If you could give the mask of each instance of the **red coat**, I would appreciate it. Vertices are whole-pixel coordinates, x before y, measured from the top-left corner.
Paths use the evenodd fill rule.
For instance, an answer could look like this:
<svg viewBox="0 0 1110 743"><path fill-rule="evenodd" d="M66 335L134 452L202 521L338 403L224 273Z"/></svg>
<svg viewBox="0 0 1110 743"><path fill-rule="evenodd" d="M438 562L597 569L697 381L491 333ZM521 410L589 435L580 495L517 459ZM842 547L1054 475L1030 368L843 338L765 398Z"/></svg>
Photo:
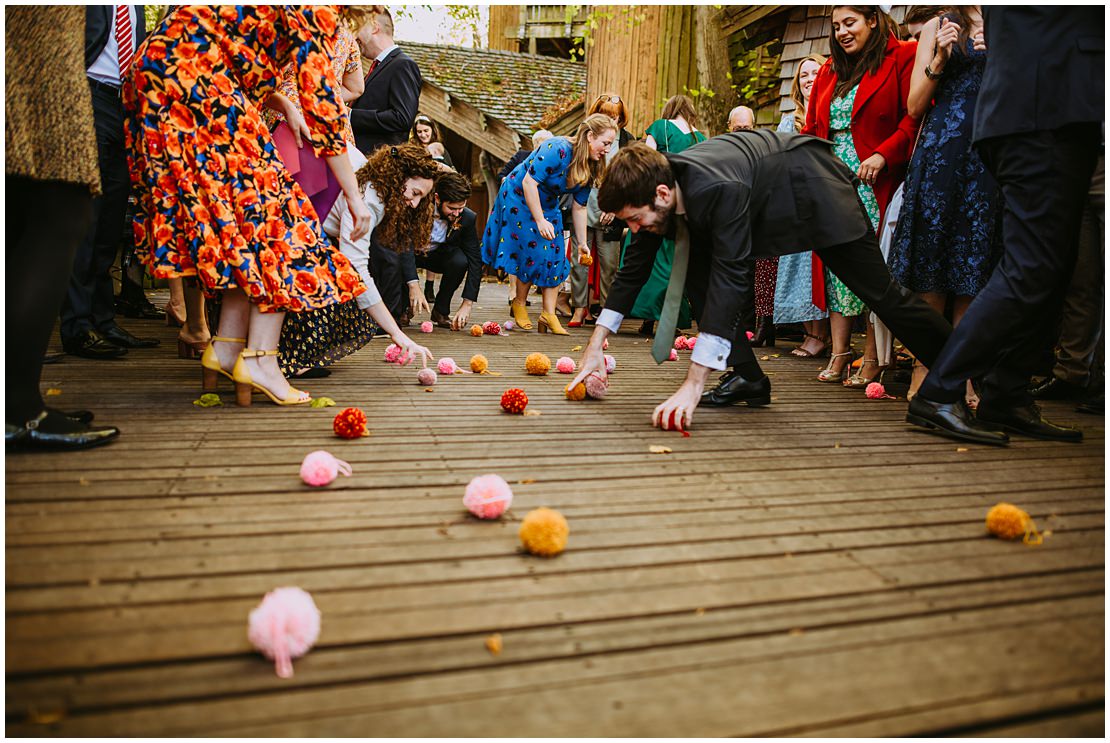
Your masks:
<svg viewBox="0 0 1110 743"><path fill-rule="evenodd" d="M886 159L886 165L879 173L873 188L880 211L880 225L893 194L904 179L916 135L919 122L909 116L907 103L912 69L918 42L901 42L891 35L883 61L875 74L864 73L855 97L850 127L857 154L861 162L877 152ZM837 81L831 57L820 69L814 82L803 133L830 139L830 109ZM819 307L824 308L823 272L815 271L814 299L821 292ZM815 270L820 260L815 257ZM817 286L819 272L821 287Z"/></svg>

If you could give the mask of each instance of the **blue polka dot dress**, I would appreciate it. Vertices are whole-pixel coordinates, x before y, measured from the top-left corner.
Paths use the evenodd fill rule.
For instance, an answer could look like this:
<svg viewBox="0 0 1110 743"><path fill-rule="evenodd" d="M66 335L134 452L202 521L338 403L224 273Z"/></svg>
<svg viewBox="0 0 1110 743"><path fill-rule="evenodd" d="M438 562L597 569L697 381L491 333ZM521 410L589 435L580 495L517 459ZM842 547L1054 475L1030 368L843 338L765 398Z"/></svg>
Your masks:
<svg viewBox="0 0 1110 743"><path fill-rule="evenodd" d="M564 137L557 137L544 142L516 167L502 183L483 236L483 259L486 264L516 276L518 280L541 287L559 286L569 275L570 265L566 255L562 216L558 204L561 194L571 193L578 204L586 206L590 191L590 183L568 189L567 178L573 150L571 141ZM526 202L522 185L526 173L537 182L541 207L545 217L555 228L555 240L547 240L541 236Z"/></svg>

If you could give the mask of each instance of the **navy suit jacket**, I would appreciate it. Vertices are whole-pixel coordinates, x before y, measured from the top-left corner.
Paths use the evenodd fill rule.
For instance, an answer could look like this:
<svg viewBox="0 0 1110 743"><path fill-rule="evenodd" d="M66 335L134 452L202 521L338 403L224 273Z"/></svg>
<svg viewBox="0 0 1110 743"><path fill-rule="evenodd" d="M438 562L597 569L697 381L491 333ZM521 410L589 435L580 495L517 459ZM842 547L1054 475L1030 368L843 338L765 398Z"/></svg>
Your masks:
<svg viewBox="0 0 1110 743"><path fill-rule="evenodd" d="M103 51L108 41L110 33L114 33L115 11L115 5L86 5L85 43L85 69L89 69ZM137 17L135 25L136 37L136 50L146 36L144 21L143 5L133 6L137 13Z"/></svg>
<svg viewBox="0 0 1110 743"><path fill-rule="evenodd" d="M350 121L359 150L368 156L380 146L400 144L408 140L418 109L422 80L418 66L414 60L398 48L393 50L366 78L364 94L350 105Z"/></svg>

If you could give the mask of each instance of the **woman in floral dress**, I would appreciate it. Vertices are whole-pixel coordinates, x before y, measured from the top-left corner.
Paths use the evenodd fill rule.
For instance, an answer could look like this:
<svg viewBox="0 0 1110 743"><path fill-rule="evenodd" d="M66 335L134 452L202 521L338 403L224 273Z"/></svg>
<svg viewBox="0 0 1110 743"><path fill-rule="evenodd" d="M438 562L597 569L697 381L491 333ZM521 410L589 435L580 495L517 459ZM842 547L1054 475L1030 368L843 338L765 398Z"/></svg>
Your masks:
<svg viewBox="0 0 1110 743"><path fill-rule="evenodd" d="M214 385L218 373L235 379L240 404L249 404L252 388L285 405L309 402L309 396L290 387L277 365L277 346L284 314L350 301L367 289L351 263L329 243L307 197L284 168L259 110L279 84L281 71L289 62L297 65L298 94L309 133L309 146L327 160L345 195L358 236L366 232L371 215L360 195L343 139L339 89L331 64L341 14L332 6L179 6L163 19L139 51L122 93L127 113L125 132L132 180L138 204L134 226L135 241L155 277L196 276L207 294L222 294L219 335L213 338L202 360L206 388Z"/></svg>

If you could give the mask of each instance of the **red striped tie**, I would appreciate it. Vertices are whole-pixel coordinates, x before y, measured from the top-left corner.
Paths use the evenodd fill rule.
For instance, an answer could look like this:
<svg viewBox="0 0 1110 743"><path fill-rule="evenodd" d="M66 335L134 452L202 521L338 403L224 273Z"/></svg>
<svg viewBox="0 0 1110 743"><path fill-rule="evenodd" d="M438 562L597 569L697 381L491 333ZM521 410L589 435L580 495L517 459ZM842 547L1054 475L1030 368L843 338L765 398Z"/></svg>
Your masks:
<svg viewBox="0 0 1110 743"><path fill-rule="evenodd" d="M118 60L121 81L125 78L134 55L134 49L130 9L128 5L116 5L115 33L118 49Z"/></svg>

